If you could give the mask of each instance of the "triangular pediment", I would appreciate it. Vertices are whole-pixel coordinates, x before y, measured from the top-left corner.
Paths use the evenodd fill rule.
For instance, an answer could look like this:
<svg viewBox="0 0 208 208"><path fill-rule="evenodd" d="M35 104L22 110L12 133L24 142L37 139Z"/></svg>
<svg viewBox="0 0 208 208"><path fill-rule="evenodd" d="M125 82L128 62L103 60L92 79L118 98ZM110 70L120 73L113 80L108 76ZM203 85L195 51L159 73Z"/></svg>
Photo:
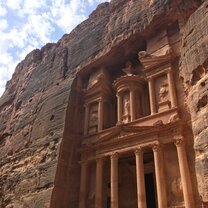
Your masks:
<svg viewBox="0 0 208 208"><path fill-rule="evenodd" d="M112 139L117 138L117 139L132 136L137 134L142 134L150 132L156 128L153 126L129 126L119 125L117 126L109 132L104 135L101 135L99 139L99 143L100 142L104 141L103 142L108 140L108 141Z"/></svg>

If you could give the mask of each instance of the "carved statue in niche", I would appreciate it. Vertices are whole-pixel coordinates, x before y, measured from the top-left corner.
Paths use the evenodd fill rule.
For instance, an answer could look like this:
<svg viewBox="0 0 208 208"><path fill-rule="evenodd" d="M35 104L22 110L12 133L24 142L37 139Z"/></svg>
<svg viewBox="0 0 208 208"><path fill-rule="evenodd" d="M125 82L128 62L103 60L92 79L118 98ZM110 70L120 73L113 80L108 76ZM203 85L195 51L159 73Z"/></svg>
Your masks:
<svg viewBox="0 0 208 208"><path fill-rule="evenodd" d="M160 87L159 90L159 102L163 102L168 100L168 93L169 95L168 84L165 82L163 82Z"/></svg>
<svg viewBox="0 0 208 208"><path fill-rule="evenodd" d="M130 106L129 95L128 94L124 94L123 99L123 122L126 123L130 121Z"/></svg>
<svg viewBox="0 0 208 208"><path fill-rule="evenodd" d="M124 115L130 115L130 104L129 99L125 99L124 106Z"/></svg>
<svg viewBox="0 0 208 208"><path fill-rule="evenodd" d="M97 124L98 119L97 112L92 112L90 116L90 126L98 125Z"/></svg>
<svg viewBox="0 0 208 208"><path fill-rule="evenodd" d="M92 105L90 110L89 119L89 130L88 128L89 133L95 133L97 132L98 120L98 105Z"/></svg>
<svg viewBox="0 0 208 208"><path fill-rule="evenodd" d="M178 178L176 178L172 181L171 186L171 190L173 194L174 198L173 196L174 200L173 203L175 204L183 202L183 193L181 179L179 176Z"/></svg>
<svg viewBox="0 0 208 208"><path fill-rule="evenodd" d="M132 63L129 61L127 61L125 65L125 68L122 69L123 72L126 73L127 76L132 76L133 74L134 69L133 68Z"/></svg>

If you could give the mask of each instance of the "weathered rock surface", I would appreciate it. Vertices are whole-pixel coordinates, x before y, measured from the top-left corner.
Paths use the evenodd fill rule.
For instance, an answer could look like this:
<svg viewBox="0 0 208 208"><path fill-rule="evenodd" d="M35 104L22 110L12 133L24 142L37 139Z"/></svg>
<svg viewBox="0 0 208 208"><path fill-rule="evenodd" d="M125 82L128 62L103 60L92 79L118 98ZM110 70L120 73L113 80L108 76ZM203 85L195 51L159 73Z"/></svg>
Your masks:
<svg viewBox="0 0 208 208"><path fill-rule="evenodd" d="M41 50L36 50L30 53L23 62L18 65L11 81L8 82L6 91L1 99L1 112L0 116L1 124L0 144L1 148L0 159L1 190L0 207L49 207L50 196L53 184L57 158L57 148L62 136L62 131L64 124L65 114L64 112L67 106L68 98L72 79L64 80L63 69L65 65L65 50L57 47L55 44L48 44Z"/></svg>
<svg viewBox="0 0 208 208"><path fill-rule="evenodd" d="M64 35L57 44L48 44L40 50L34 50L18 65L12 78L7 84L6 91L0 99L0 207L7 208L33 207L38 208L49 207L54 183L58 184L53 194L51 206L60 208L68 207L77 208L78 199L75 193L79 188L79 170L78 161L79 157L77 150L79 143L77 136L80 132L75 128L76 124L72 121L76 116L75 107L80 99L79 92L74 91L79 82L75 80L77 71L88 70L105 61L110 57L118 58L123 54L129 53L122 48L128 38L135 46L140 43L139 39L143 40L154 34L156 29L178 20L183 9L188 12L183 15L185 21L196 8L199 1L174 1L170 0L150 1L144 0L140 1L134 0L112 0L111 3L101 4L90 16L87 20L82 23L68 35ZM193 123L193 131L195 136L196 166L198 170L199 191L204 203L208 201L207 190L207 154L207 96L207 75L202 75L207 69L207 3L205 2L189 19L183 31L183 41L181 63L181 76L188 87L187 92ZM61 149L59 157L59 167L55 180L59 149ZM58 197L64 197L63 201L56 202ZM68 179L60 184L59 181ZM193 64L186 64L192 60ZM59 146L63 138L61 147Z"/></svg>
<svg viewBox="0 0 208 208"><path fill-rule="evenodd" d="M208 18L207 14L208 2L206 1L189 19L183 31L182 41L181 64L180 73L184 83L187 95L188 104L190 109L190 113L192 118L192 127L194 135L194 145L196 156L195 162L197 178L198 182L198 189L202 200L205 207L208 207L208 139L208 72L208 28Z"/></svg>

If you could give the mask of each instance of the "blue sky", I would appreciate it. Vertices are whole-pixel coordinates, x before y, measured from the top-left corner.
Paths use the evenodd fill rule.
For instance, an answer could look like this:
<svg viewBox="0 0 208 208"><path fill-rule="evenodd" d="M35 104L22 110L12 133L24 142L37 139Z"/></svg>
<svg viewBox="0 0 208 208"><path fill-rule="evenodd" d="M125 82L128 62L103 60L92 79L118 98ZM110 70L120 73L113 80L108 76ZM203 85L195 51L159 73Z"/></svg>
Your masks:
<svg viewBox="0 0 208 208"><path fill-rule="evenodd" d="M99 3L105 2L111 0L0 0L0 96L3 94L6 82L10 79L14 71L16 65L31 51L36 48L40 48L49 42L57 42L65 33L69 33L74 27L88 17L89 14L96 8Z"/></svg>

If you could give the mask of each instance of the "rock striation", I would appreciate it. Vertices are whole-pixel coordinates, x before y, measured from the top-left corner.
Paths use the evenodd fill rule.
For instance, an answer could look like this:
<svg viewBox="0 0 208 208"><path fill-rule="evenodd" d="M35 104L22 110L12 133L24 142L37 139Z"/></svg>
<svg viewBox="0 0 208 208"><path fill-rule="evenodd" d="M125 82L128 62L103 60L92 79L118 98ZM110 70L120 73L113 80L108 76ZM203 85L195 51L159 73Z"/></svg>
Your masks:
<svg viewBox="0 0 208 208"><path fill-rule="evenodd" d="M204 207L208 207L208 185L207 180L208 174L208 151L207 146L208 142L207 138L208 132L208 89L208 41L207 36L208 32L207 21L208 23L207 13L207 9L208 5L206 1L189 19L186 24L183 30L182 40L180 74L183 80L184 86L187 96L187 101L190 111L191 116L192 128L194 136L195 164L198 187L199 193L204 205Z"/></svg>
<svg viewBox="0 0 208 208"><path fill-rule="evenodd" d="M176 59L175 64L179 70L177 84L182 107L182 116L188 130L190 154L191 169L194 186L194 196L196 203L196 207L208 207L208 151L207 147L208 123L208 111L207 107L208 95L208 50L207 1L191 0L111 0L111 2L100 4L92 14L69 34L64 35L57 43L48 43L41 49L36 49L26 56L17 66L11 80L7 84L6 89L0 100L0 207L5 208L63 208L67 207L74 208L79 207L80 166L79 162L80 158L79 150L81 143L81 137L83 126L82 102L83 96L80 84L80 76L85 77L88 72L95 70L98 66L103 65L107 68L118 67L118 60L126 61L130 58L135 57L140 50L156 55L169 51L173 52ZM166 36L170 37L167 44L164 40Z"/></svg>

